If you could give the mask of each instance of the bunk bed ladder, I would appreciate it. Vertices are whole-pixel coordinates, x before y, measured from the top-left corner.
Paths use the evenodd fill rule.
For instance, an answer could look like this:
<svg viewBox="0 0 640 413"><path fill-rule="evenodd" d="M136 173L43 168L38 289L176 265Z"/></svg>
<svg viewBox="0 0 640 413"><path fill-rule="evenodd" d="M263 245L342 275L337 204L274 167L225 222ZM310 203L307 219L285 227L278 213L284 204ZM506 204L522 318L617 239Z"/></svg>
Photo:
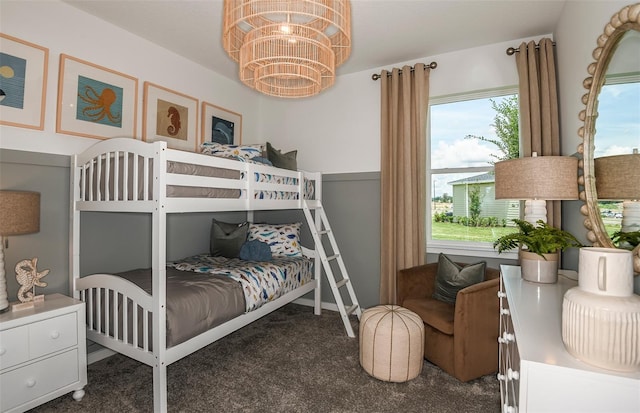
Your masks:
<svg viewBox="0 0 640 413"><path fill-rule="evenodd" d="M305 200L303 208L308 225L313 236L316 249L322 263L325 273L333 294L336 304L341 315L344 326L348 336L353 338L355 335L349 317L352 314L356 314L359 320L361 316L361 308L359 304L352 284L348 274L342 257L340 253L325 212L321 204L313 208L315 212L315 219L307 202ZM332 255L327 255L323 241L323 237L329 240ZM350 302L348 308L343 299L341 288L346 288L347 295ZM338 264L332 266L333 260ZM340 278L336 279L337 274Z"/></svg>

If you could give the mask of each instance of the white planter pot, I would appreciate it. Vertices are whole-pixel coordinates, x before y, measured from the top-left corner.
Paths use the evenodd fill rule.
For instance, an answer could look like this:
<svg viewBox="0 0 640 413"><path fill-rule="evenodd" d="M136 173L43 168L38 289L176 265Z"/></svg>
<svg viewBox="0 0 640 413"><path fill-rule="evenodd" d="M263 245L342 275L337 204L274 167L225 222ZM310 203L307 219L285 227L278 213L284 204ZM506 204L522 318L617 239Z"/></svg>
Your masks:
<svg viewBox="0 0 640 413"><path fill-rule="evenodd" d="M544 258L537 254L528 251L520 250L519 255L522 278L527 281L542 283L557 283L558 269L559 253L543 254Z"/></svg>

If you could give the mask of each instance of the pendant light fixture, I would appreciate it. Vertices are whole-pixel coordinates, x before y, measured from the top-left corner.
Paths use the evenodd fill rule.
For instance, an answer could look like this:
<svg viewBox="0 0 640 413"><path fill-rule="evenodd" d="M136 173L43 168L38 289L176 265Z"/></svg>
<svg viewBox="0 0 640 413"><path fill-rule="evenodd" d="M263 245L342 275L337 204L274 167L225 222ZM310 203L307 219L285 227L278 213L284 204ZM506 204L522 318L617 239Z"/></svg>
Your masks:
<svg viewBox="0 0 640 413"><path fill-rule="evenodd" d="M351 20L349 0L224 0L223 21L223 47L230 57L239 64L239 75L242 82L254 89L267 95L286 98L296 98L313 96L333 85L335 81L335 69L349 57L351 50Z"/></svg>

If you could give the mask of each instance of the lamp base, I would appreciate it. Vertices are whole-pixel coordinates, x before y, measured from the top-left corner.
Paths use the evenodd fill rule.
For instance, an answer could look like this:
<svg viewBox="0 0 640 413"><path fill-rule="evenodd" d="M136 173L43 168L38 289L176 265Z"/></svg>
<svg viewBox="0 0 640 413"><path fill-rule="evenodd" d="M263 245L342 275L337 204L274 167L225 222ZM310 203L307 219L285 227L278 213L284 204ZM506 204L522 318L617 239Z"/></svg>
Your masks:
<svg viewBox="0 0 640 413"><path fill-rule="evenodd" d="M6 275L4 261L4 251L5 237L0 236L0 312L4 312L9 310L9 304L7 290Z"/></svg>
<svg viewBox="0 0 640 413"><path fill-rule="evenodd" d="M525 209L524 220L534 225L536 224L538 220L542 220L543 222L547 223L547 217L546 200L539 200L525 200Z"/></svg>

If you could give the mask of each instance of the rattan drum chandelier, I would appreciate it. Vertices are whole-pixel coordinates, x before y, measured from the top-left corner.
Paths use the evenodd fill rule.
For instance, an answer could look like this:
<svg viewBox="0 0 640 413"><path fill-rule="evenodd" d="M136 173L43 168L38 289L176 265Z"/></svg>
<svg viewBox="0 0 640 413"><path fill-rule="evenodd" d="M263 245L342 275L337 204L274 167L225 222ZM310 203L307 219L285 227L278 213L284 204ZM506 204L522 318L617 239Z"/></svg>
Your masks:
<svg viewBox="0 0 640 413"><path fill-rule="evenodd" d="M351 21L349 0L224 0L223 33L223 47L232 59L239 63L239 74L241 81L250 87L267 95L286 98L296 98L312 96L333 85L335 81L335 69L349 57L351 49Z"/></svg>

